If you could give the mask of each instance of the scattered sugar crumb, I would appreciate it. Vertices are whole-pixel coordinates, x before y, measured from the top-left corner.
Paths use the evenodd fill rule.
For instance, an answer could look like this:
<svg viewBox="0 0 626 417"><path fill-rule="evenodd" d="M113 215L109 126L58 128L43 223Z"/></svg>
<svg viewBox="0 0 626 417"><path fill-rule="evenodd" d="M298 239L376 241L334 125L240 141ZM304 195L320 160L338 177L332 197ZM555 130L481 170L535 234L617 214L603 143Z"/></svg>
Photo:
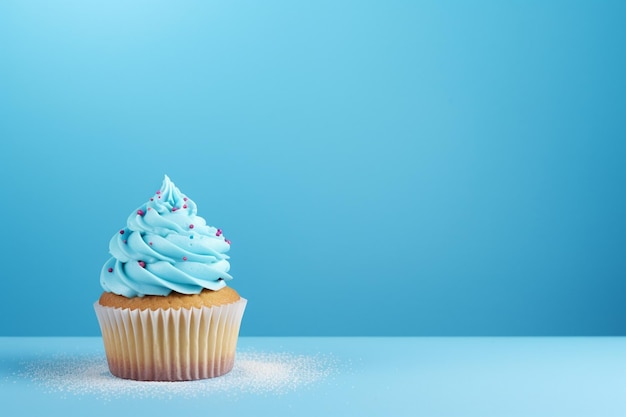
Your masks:
<svg viewBox="0 0 626 417"><path fill-rule="evenodd" d="M22 371L18 372L18 376L29 380L42 387L45 392L58 394L64 397L82 395L95 396L106 400L122 397L151 398L191 398L215 395L235 397L240 394L248 393L259 394L285 394L333 375L336 365L332 358L319 355L312 356L282 353L241 352L237 356L233 370L226 375L213 379L179 382L148 382L120 379L110 374L104 355L61 355L24 362Z"/></svg>

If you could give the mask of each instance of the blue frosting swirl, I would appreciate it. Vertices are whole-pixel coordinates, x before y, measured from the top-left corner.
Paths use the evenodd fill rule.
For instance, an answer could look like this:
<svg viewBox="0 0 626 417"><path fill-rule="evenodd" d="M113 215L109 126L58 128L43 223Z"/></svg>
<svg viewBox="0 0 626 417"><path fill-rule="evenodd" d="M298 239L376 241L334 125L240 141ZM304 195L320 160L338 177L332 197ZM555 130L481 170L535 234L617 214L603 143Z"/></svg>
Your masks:
<svg viewBox="0 0 626 417"><path fill-rule="evenodd" d="M149 295L167 295L173 291L184 294L199 294L203 289L218 290L226 286L225 281L233 279L228 273L230 266L226 253L230 248L230 241L224 238L221 230L207 225L205 220L197 214L197 205L182 193L166 175L162 186L150 200L141 206L128 217L126 226L113 236L109 244L109 250L112 256L104 265L101 271L100 282L105 291L129 297Z"/></svg>

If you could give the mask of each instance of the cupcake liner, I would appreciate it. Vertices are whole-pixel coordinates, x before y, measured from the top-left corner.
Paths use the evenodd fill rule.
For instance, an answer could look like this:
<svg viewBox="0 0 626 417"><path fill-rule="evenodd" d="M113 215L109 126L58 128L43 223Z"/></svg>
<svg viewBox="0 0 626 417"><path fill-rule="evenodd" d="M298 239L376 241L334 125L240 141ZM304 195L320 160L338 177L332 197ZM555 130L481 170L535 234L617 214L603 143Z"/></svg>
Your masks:
<svg viewBox="0 0 626 417"><path fill-rule="evenodd" d="M222 375L230 371L234 364L236 345L241 321L247 301L242 298L236 302L220 306L180 309L135 310L101 306L97 301L94 306L101 329L109 369L113 375L126 379L160 381L178 381L210 378Z"/></svg>

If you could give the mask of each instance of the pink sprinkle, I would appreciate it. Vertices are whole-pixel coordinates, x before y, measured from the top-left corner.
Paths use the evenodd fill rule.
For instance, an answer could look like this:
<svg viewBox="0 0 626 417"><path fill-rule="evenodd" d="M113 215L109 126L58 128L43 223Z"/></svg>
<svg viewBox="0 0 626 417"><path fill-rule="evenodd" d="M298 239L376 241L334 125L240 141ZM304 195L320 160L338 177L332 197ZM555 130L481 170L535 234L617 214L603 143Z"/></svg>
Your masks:
<svg viewBox="0 0 626 417"><path fill-rule="evenodd" d="M183 199L185 202L189 200L188 199L187 197L183 197L185 198Z"/></svg>
<svg viewBox="0 0 626 417"><path fill-rule="evenodd" d="M174 207L172 208L172 212L174 212L178 210L178 208Z"/></svg>
<svg viewBox="0 0 626 417"><path fill-rule="evenodd" d="M111 273L113 272L113 268L108 268L108 272Z"/></svg>
<svg viewBox="0 0 626 417"><path fill-rule="evenodd" d="M189 226L190 229L193 229L194 227L193 223L192 225L191 223Z"/></svg>
<svg viewBox="0 0 626 417"><path fill-rule="evenodd" d="M183 206L183 209L186 209L187 207L187 206L185 203Z"/></svg>
<svg viewBox="0 0 626 417"><path fill-rule="evenodd" d="M161 199L161 196L159 194L158 198Z"/></svg>
<svg viewBox="0 0 626 417"><path fill-rule="evenodd" d="M157 191L156 192L157 195L161 193L161 191L159 190Z"/></svg>
<svg viewBox="0 0 626 417"><path fill-rule="evenodd" d="M149 245L152 246L153 244L153 242L149 242Z"/></svg>
<svg viewBox="0 0 626 417"><path fill-rule="evenodd" d="M225 239L225 241L229 246L231 243L231 241L227 239Z"/></svg>
<svg viewBox="0 0 626 417"><path fill-rule="evenodd" d="M150 201L154 201L154 199L152 198L150 198Z"/></svg>
<svg viewBox="0 0 626 417"><path fill-rule="evenodd" d="M123 241L126 245L127 241L127 240L123 240Z"/></svg>
<svg viewBox="0 0 626 417"><path fill-rule="evenodd" d="M222 234L222 230L221 229L217 229L216 236L218 236L218 237Z"/></svg>
<svg viewBox="0 0 626 417"><path fill-rule="evenodd" d="M144 261L138 261L138 264L143 268L145 268L146 264Z"/></svg>
<svg viewBox="0 0 626 417"><path fill-rule="evenodd" d="M181 259L183 259L183 261L187 261L187 257L185 256Z"/></svg>
<svg viewBox="0 0 626 417"><path fill-rule="evenodd" d="M148 206L147 210L151 210L150 206L149 208Z"/></svg>
<svg viewBox="0 0 626 417"><path fill-rule="evenodd" d="M119 233L123 235L125 233L123 229L122 230L121 229Z"/></svg>
<svg viewBox="0 0 626 417"><path fill-rule="evenodd" d="M145 214L143 210L139 209L138 211L137 209L137 214L141 216L143 216Z"/></svg>

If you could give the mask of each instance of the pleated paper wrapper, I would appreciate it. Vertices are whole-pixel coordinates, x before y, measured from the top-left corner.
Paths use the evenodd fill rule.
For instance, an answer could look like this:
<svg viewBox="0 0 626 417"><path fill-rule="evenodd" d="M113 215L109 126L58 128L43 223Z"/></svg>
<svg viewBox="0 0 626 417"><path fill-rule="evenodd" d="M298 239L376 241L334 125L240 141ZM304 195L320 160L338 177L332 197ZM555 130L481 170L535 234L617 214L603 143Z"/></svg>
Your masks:
<svg viewBox="0 0 626 417"><path fill-rule="evenodd" d="M113 375L127 379L153 381L178 381L203 379L215 377L225 374L233 368L240 325L247 301L243 298L233 303L219 306L192 308L144 310L101 306L97 301L94 306L102 332L104 345L109 368Z"/></svg>

